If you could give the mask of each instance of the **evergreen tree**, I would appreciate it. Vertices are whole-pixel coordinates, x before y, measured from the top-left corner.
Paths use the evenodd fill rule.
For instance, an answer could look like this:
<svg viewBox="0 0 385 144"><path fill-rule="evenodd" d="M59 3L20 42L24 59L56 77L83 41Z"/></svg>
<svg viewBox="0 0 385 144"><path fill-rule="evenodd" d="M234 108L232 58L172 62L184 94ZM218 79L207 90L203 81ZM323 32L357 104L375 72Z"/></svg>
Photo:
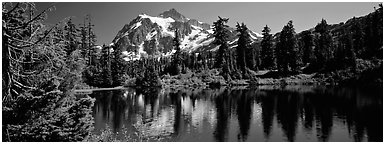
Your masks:
<svg viewBox="0 0 385 144"><path fill-rule="evenodd" d="M175 75L180 74L181 70L182 59L182 55L181 51L180 46L181 45L179 36L178 31L176 28L175 33L175 38L173 40L173 45L175 50L176 50L173 56L173 72L171 72Z"/></svg>
<svg viewBox="0 0 385 144"><path fill-rule="evenodd" d="M88 20L88 28L87 26L88 30L88 52L89 62L87 62L91 65L95 64L93 60L93 53L92 53L94 49L93 49L96 44L96 36L93 31L93 26L94 26L91 22L91 15L87 15L86 17Z"/></svg>
<svg viewBox="0 0 385 144"><path fill-rule="evenodd" d="M101 64L103 72L102 73L103 81L103 85L108 87L112 85L113 83L112 75L111 64L112 59L111 52L111 47L104 45L102 48Z"/></svg>
<svg viewBox="0 0 385 144"><path fill-rule="evenodd" d="M257 51L254 46L253 48L250 44L250 43L247 44L246 55L246 66L250 69L256 71L258 71L257 63L256 58L257 60Z"/></svg>
<svg viewBox="0 0 385 144"><path fill-rule="evenodd" d="M81 42L81 46L80 48L82 52L83 57L86 59L88 59L88 55L87 57L88 51L88 40L87 38L88 34L85 20L86 20L84 17L84 22L82 26L80 26L80 30Z"/></svg>
<svg viewBox="0 0 385 144"><path fill-rule="evenodd" d="M81 60L77 56L76 50L68 57L65 48L69 42L64 39L63 28L58 24L50 28L43 24L45 16L51 7L35 15L36 7L34 3L3 3L3 11L2 15L3 21L2 29L3 47L3 100L3 124L3 141L80 141L90 134L92 127L92 122L91 109L93 104L93 100L87 96L83 98L77 98L70 92L80 83L79 75L82 69Z"/></svg>
<svg viewBox="0 0 385 144"><path fill-rule="evenodd" d="M280 32L278 45L277 50L277 60L278 70L284 74L288 74L290 71L294 72L298 71L301 57L298 57L298 52L299 52L296 39L295 36L295 32L292 23L292 21L289 21L287 25L285 25L281 32Z"/></svg>
<svg viewBox="0 0 385 144"><path fill-rule="evenodd" d="M258 42L254 43L251 46L255 54L254 55L255 65L255 69L253 70L258 71L261 66L261 47L260 43L256 43ZM276 63L274 57L273 58L273 68L275 68ZM273 55L275 55L274 52Z"/></svg>
<svg viewBox="0 0 385 144"><path fill-rule="evenodd" d="M322 19L320 24L319 22L315 28L315 32L319 34L316 36L315 55L316 59L315 66L316 64L319 68L320 69L324 69L326 65L326 64L332 57L332 37L328 28L328 24L327 24L326 20Z"/></svg>
<svg viewBox="0 0 385 144"><path fill-rule="evenodd" d="M229 19L227 18L222 18L218 16L219 20L218 20L213 24L214 28L214 35L215 41L214 39L214 44L219 45L219 50L218 48L215 60L215 68L223 68L224 63L226 62L225 59L226 59L225 56L227 55L228 51L228 43L227 45L229 32L228 28L227 30L228 26L224 24L227 23Z"/></svg>
<svg viewBox="0 0 385 144"><path fill-rule="evenodd" d="M236 26L237 27L238 35L238 45L236 49L237 51L237 62L238 66L242 71L244 74L246 71L246 67L249 67L250 69L254 69L255 63L253 52L254 51L249 51L247 52L251 54L250 55L246 55L246 50L250 50L251 49L250 45L251 41L250 36L247 30L249 30L248 29L244 23L241 24L241 26L238 22Z"/></svg>
<svg viewBox="0 0 385 144"><path fill-rule="evenodd" d="M336 55L334 65L337 65L336 69L339 69L352 68L355 72L356 68L356 55L354 51L353 45L353 41L352 34L348 30L344 28L343 30L343 34L339 39L339 45L338 50L336 53Z"/></svg>
<svg viewBox="0 0 385 144"><path fill-rule="evenodd" d="M148 65L147 65L143 71L144 71L144 75L138 76L136 79L136 86L143 88L150 87L161 87L162 85L158 74L155 70L154 65L150 65L152 64Z"/></svg>
<svg viewBox="0 0 385 144"><path fill-rule="evenodd" d="M68 43L66 45L66 49L67 55L69 55L78 48L79 42L80 44L79 37L79 31L76 27L76 25L72 23L72 19L70 18L67 22L64 28L65 32L65 38Z"/></svg>
<svg viewBox="0 0 385 144"><path fill-rule="evenodd" d="M261 42L261 49L262 47L261 54L261 67L264 69L271 69L275 67L274 54L273 43L273 39L272 34L270 34L271 29L266 25L262 31L263 38Z"/></svg>
<svg viewBox="0 0 385 144"><path fill-rule="evenodd" d="M362 58L363 54L364 46L364 35L363 26L356 17L353 17L353 23L351 29L352 35L353 33L352 39L353 37L353 42L354 52L358 55L356 56Z"/></svg>
<svg viewBox="0 0 385 144"><path fill-rule="evenodd" d="M275 43L275 52L277 67L278 71L282 73L284 70L284 66L286 65L285 60L284 53L285 55L284 50L283 43L280 42L280 38L281 32L279 32L274 35L274 39L273 39Z"/></svg>
<svg viewBox="0 0 385 144"><path fill-rule="evenodd" d="M94 25L92 23L90 14L85 16L83 26L79 27L81 28L81 45L85 59L87 60L87 64L90 65L95 64L92 62L93 48L96 44L96 36L93 31L93 27Z"/></svg>
<svg viewBox="0 0 385 144"><path fill-rule="evenodd" d="M86 15L84 19L84 21L83 26L79 27L81 28L81 49L83 53L84 59L86 60L87 66L85 71L84 72L84 77L87 84L94 86L100 87L104 87L103 72L103 66L99 63L100 57L100 50L98 46L96 46L96 36L93 31L93 26L90 15Z"/></svg>
<svg viewBox="0 0 385 144"><path fill-rule="evenodd" d="M122 51L118 48L116 46L112 46L113 50L113 55L111 63L111 70L112 76L113 86L118 86L122 84L124 80L123 77L123 76L125 73L125 62L121 55L122 55ZM134 69L138 69L140 68L136 68ZM142 64L141 66L143 66Z"/></svg>
<svg viewBox="0 0 385 144"><path fill-rule="evenodd" d="M300 38L302 43L302 48L301 48L303 52L302 59L303 63L305 64L310 63L313 58L314 60L313 56L313 53L314 39L310 31L306 31L302 32L302 34Z"/></svg>
<svg viewBox="0 0 385 144"><path fill-rule="evenodd" d="M365 48L364 56L362 56L366 59L372 59L376 57L382 59L382 55L383 39L383 27L382 29L383 21L383 8L381 3L378 8L372 13L368 15L366 19L365 34L364 40Z"/></svg>

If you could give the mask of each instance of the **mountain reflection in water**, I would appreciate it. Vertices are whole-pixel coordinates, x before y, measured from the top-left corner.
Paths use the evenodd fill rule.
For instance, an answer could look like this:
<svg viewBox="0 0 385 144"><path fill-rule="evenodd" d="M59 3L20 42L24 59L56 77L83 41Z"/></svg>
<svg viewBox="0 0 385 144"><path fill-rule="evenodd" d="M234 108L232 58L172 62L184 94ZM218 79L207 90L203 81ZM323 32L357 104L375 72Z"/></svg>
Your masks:
<svg viewBox="0 0 385 144"><path fill-rule="evenodd" d="M166 141L283 141L382 141L382 88L338 87L312 86L294 86L278 87L264 86L253 88L244 88L240 87L234 88L204 89L200 88L192 89L152 89L140 90L130 89L94 92L92 96L96 98L94 109L95 133L99 135L103 129L110 128L116 133L116 139L123 139L125 135L131 135L135 138L134 133L147 137L149 141L159 140Z"/></svg>

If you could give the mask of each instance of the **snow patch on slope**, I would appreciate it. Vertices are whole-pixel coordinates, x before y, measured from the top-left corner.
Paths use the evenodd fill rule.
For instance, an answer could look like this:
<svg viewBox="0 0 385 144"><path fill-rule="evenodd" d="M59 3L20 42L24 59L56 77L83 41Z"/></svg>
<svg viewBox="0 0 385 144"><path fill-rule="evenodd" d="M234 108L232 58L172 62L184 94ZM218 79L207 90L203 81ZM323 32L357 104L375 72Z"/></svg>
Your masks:
<svg viewBox="0 0 385 144"><path fill-rule="evenodd" d="M146 18L150 19L152 23L155 23L161 27L162 27L162 35L165 36L169 35L173 37L174 37L174 33L173 32L168 30L169 27L171 23L175 22L175 20L170 17L166 18L155 17L144 14L140 14L142 15L138 15L142 18Z"/></svg>
<svg viewBox="0 0 385 144"><path fill-rule="evenodd" d="M231 44L232 44L238 41L239 38L236 38L236 39L228 43Z"/></svg>
<svg viewBox="0 0 385 144"><path fill-rule="evenodd" d="M258 37L263 37L263 35L255 32L253 30L252 32Z"/></svg>
<svg viewBox="0 0 385 144"><path fill-rule="evenodd" d="M208 42L207 37L210 35L206 33L203 33L203 28L197 26L191 25L192 29L191 33L187 36L184 37L181 43L181 48L185 50L188 50L188 52L191 52L195 50L199 47L204 46L210 44L213 40L209 39L209 41Z"/></svg>
<svg viewBox="0 0 385 144"><path fill-rule="evenodd" d="M135 23L131 28L131 29L135 29L142 25L142 21Z"/></svg>
<svg viewBox="0 0 385 144"><path fill-rule="evenodd" d="M249 34L252 39L257 39L257 37L253 36L255 35Z"/></svg>
<svg viewBox="0 0 385 144"><path fill-rule="evenodd" d="M213 29L210 29L206 31L209 32L211 34L215 33L214 32Z"/></svg>
<svg viewBox="0 0 385 144"><path fill-rule="evenodd" d="M220 45L217 45L216 47L210 50L211 51L217 51L219 49Z"/></svg>
<svg viewBox="0 0 385 144"><path fill-rule="evenodd" d="M157 34L157 31L154 30L154 31L147 34L146 36L146 40L151 40L151 38Z"/></svg>
<svg viewBox="0 0 385 144"><path fill-rule="evenodd" d="M124 51L122 53L123 57L124 55L123 59L126 61L132 61L139 60L143 54L148 54L144 51L143 44L144 46L144 42L143 41L139 47L138 53L131 51L132 52Z"/></svg>
<svg viewBox="0 0 385 144"><path fill-rule="evenodd" d="M168 52L163 56L168 57L174 54L176 51L174 48L173 50L172 50Z"/></svg>
<svg viewBox="0 0 385 144"><path fill-rule="evenodd" d="M122 58L126 61L130 61L136 58L136 56L135 52L131 52L123 51L122 54L124 57Z"/></svg>
<svg viewBox="0 0 385 144"><path fill-rule="evenodd" d="M197 26L191 25L191 27L197 30L203 30L203 28Z"/></svg>

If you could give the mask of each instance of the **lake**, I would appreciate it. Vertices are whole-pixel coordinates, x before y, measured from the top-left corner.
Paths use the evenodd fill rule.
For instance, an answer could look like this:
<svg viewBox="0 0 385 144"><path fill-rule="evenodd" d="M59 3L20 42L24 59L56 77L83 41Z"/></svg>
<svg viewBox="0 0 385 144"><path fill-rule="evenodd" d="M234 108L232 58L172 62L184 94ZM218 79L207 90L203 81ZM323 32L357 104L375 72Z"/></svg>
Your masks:
<svg viewBox="0 0 385 144"><path fill-rule="evenodd" d="M270 141L274 142L285 141L341 141L345 142L356 141L383 141L383 103L382 88L376 88L370 87L366 88L354 87L324 86L260 86L255 88L241 87L224 87L215 89L193 88L165 89L147 89L143 90L127 89L103 91L94 91L90 96L96 98L93 113L95 124L94 134L99 134L104 130L109 129L115 133L116 139L125 140L128 136L133 139L141 139L147 141L170 141L193 142L238 141L261 142Z"/></svg>

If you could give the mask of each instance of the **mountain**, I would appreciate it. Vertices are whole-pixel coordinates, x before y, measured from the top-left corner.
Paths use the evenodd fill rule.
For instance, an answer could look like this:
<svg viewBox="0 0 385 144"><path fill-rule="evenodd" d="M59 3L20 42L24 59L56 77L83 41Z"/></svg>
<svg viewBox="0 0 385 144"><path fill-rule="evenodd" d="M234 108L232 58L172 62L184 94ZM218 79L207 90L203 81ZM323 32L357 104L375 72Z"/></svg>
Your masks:
<svg viewBox="0 0 385 144"><path fill-rule="evenodd" d="M194 19L190 19L181 14L174 9L171 9L156 16L152 16L145 14L141 14L134 19L129 24L125 24L123 28L116 35L111 44L122 50L124 55L126 55L125 60L136 60L150 55L155 56L171 56L175 51L173 48L173 38L175 37L174 33L177 28L181 39L181 47L182 51L191 52L214 51L218 49L218 47L212 43L214 41L213 34L213 28L210 24ZM235 28L229 27L231 33L229 37L230 48L235 47L237 38ZM248 31L254 43L255 42L261 39L262 35L256 32Z"/></svg>

